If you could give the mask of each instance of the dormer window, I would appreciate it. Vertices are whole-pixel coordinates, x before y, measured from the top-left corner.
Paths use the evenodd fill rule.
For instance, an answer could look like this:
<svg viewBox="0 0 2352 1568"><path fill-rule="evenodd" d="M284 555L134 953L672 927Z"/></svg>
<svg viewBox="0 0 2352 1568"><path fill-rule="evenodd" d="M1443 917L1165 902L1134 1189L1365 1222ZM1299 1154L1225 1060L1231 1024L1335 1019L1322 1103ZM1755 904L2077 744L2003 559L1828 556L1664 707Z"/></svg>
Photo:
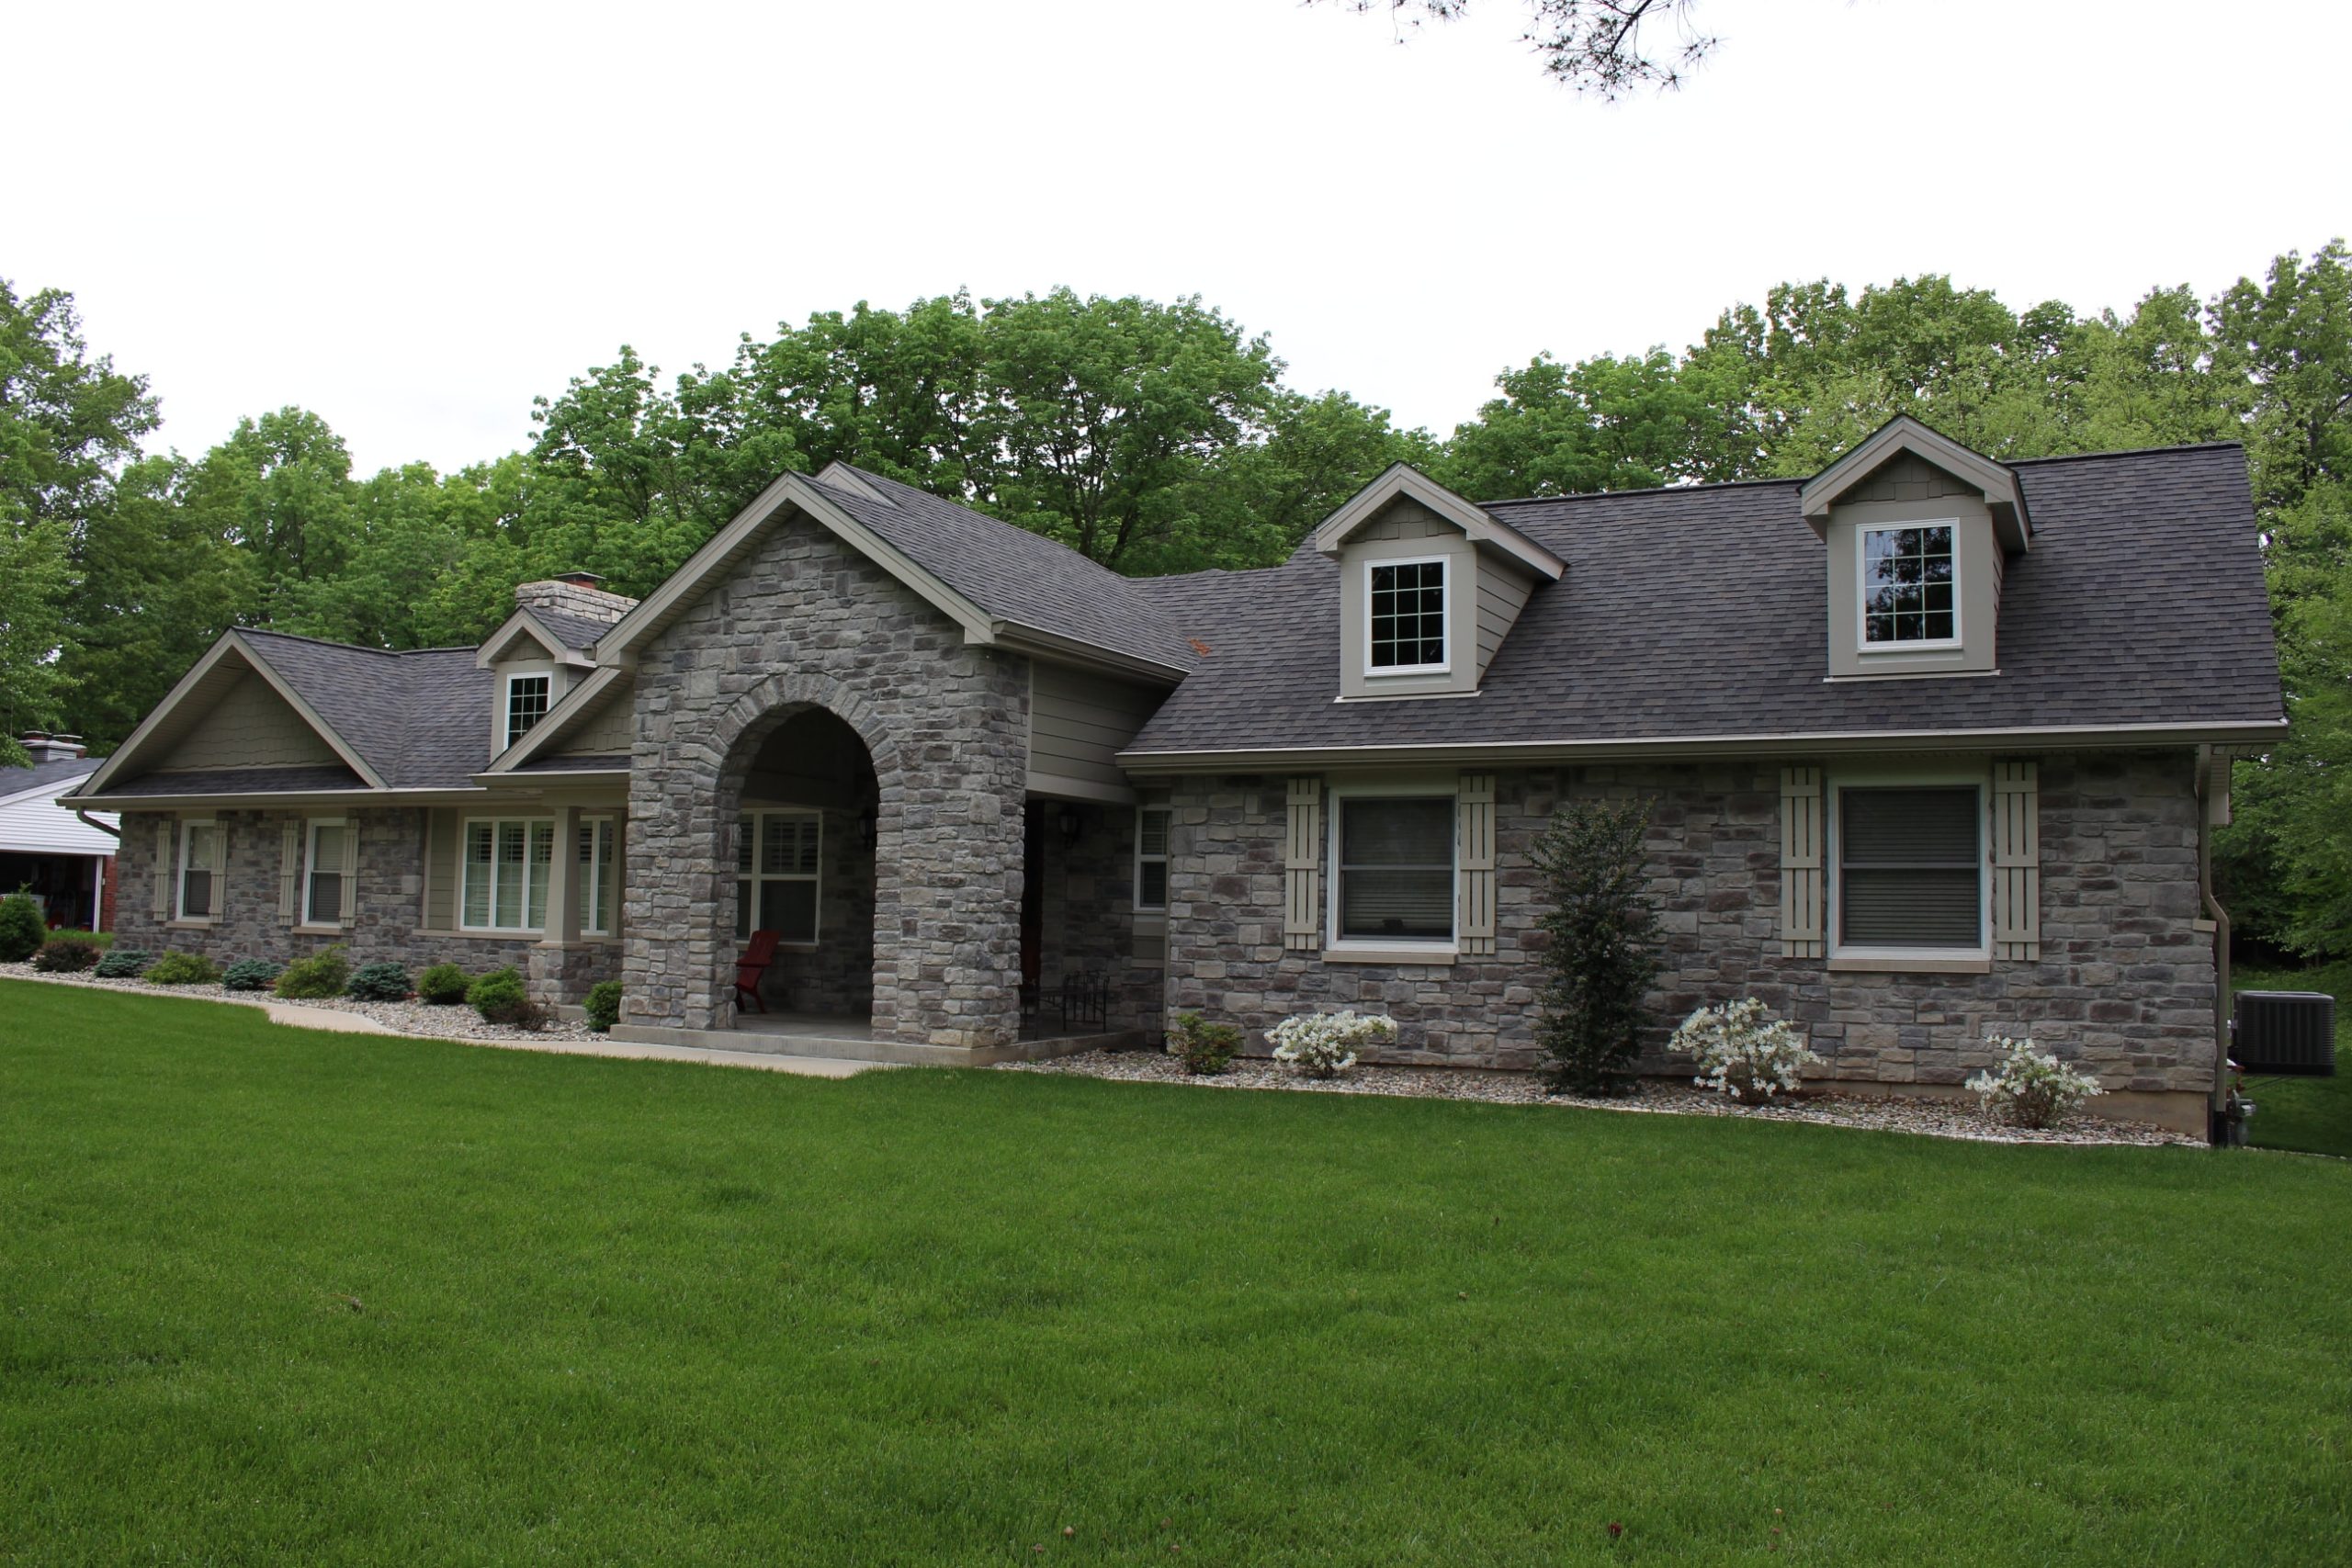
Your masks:
<svg viewBox="0 0 2352 1568"><path fill-rule="evenodd" d="M533 728L548 712L551 677L546 674L517 674L507 677L506 694L505 745L511 747Z"/></svg>
<svg viewBox="0 0 2352 1568"><path fill-rule="evenodd" d="M1958 640L1954 541L1955 521L1864 528L1858 530L1862 637L1865 646L1900 644L1930 645L1953 643Z"/></svg>
<svg viewBox="0 0 2352 1568"><path fill-rule="evenodd" d="M1442 557L1419 559L1369 562L1369 670L1375 672L1443 671L1448 668L1446 560Z"/></svg>

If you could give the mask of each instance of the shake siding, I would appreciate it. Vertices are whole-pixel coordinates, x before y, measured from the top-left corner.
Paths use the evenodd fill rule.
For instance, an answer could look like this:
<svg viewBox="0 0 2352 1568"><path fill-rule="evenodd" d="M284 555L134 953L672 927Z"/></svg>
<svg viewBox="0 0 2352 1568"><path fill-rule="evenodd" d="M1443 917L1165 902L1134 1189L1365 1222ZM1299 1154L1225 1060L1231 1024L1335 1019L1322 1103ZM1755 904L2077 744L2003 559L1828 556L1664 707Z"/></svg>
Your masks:
<svg viewBox="0 0 2352 1568"><path fill-rule="evenodd" d="M1477 669L1483 674L1525 604L1532 586L1532 580L1490 562L1482 562L1478 574Z"/></svg>
<svg viewBox="0 0 2352 1568"><path fill-rule="evenodd" d="M157 766L159 770L199 770L338 763L342 760L266 681L250 673L237 681L199 724Z"/></svg>
<svg viewBox="0 0 2352 1568"><path fill-rule="evenodd" d="M460 831L459 812L454 808L435 808L426 812L426 845L423 912L425 930L448 931L457 929L456 909Z"/></svg>
<svg viewBox="0 0 2352 1568"><path fill-rule="evenodd" d="M1162 699L1157 692L1102 676L1041 662L1034 666L1029 768L1034 784L1058 778L1125 790L1127 778L1113 758L1130 743Z"/></svg>
<svg viewBox="0 0 2352 1568"><path fill-rule="evenodd" d="M1982 498L1979 489L1908 452L1895 456L1839 498L1841 504L1932 499L1949 495Z"/></svg>
<svg viewBox="0 0 2352 1568"><path fill-rule="evenodd" d="M554 749L555 755L611 755L629 752L634 743L634 705L632 689L624 684L605 694L598 708Z"/></svg>

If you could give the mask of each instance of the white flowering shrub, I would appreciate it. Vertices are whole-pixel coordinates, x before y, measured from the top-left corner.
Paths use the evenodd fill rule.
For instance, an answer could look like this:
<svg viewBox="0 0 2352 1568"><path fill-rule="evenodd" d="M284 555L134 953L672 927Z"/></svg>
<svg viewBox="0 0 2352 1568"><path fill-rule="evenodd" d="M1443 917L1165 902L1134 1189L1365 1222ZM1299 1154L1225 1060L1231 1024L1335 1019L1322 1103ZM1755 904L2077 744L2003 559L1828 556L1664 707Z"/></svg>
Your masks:
<svg viewBox="0 0 2352 1568"><path fill-rule="evenodd" d="M1699 1070L1694 1083L1747 1104L1768 1103L1775 1094L1796 1089L1806 1065L1821 1065L1825 1059L1808 1048L1804 1038L1787 1021L1772 1018L1762 1002L1751 998L1693 1011L1676 1031L1670 1041L1671 1048L1695 1055Z"/></svg>
<svg viewBox="0 0 2352 1568"><path fill-rule="evenodd" d="M1965 1087L1977 1094L1986 1113L2004 1115L2018 1126L2044 1129L2055 1125L2087 1099L2105 1091L2096 1078L2062 1062L2053 1055L2037 1050L2031 1038L2015 1039L1994 1034L1985 1043L2001 1056L1992 1067L1981 1071L1967 1080Z"/></svg>
<svg viewBox="0 0 2352 1568"><path fill-rule="evenodd" d="M1288 1068L1315 1078L1334 1078L1356 1066L1359 1049L1394 1039L1398 1032L1395 1021L1381 1015L1361 1015L1350 1010L1338 1012L1301 1015L1284 1019L1268 1032L1274 1059Z"/></svg>

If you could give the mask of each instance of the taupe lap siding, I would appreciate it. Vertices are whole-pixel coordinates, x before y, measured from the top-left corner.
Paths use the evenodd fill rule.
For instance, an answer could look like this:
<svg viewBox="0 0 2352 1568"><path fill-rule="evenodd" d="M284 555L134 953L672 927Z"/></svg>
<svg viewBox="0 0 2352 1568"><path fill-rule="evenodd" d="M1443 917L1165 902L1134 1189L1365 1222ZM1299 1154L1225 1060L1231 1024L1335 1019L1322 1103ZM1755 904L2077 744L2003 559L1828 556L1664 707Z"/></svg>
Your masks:
<svg viewBox="0 0 2352 1568"><path fill-rule="evenodd" d="M427 929L438 931L456 930L459 863L460 813L455 808L437 808L426 811L426 839L424 863L424 923Z"/></svg>

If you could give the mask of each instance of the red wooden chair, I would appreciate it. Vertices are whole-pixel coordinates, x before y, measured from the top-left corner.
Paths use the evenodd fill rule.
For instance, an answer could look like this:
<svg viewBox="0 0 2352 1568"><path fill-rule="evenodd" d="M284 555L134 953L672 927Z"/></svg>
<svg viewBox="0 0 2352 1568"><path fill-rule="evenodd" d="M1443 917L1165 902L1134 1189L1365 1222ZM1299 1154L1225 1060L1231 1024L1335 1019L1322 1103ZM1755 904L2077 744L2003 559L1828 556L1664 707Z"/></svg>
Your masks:
<svg viewBox="0 0 2352 1568"><path fill-rule="evenodd" d="M781 933L771 929L752 931L748 946L739 957L734 985L739 1010L747 1006L763 1013L767 1010L759 993L759 987L765 971L772 964Z"/></svg>

